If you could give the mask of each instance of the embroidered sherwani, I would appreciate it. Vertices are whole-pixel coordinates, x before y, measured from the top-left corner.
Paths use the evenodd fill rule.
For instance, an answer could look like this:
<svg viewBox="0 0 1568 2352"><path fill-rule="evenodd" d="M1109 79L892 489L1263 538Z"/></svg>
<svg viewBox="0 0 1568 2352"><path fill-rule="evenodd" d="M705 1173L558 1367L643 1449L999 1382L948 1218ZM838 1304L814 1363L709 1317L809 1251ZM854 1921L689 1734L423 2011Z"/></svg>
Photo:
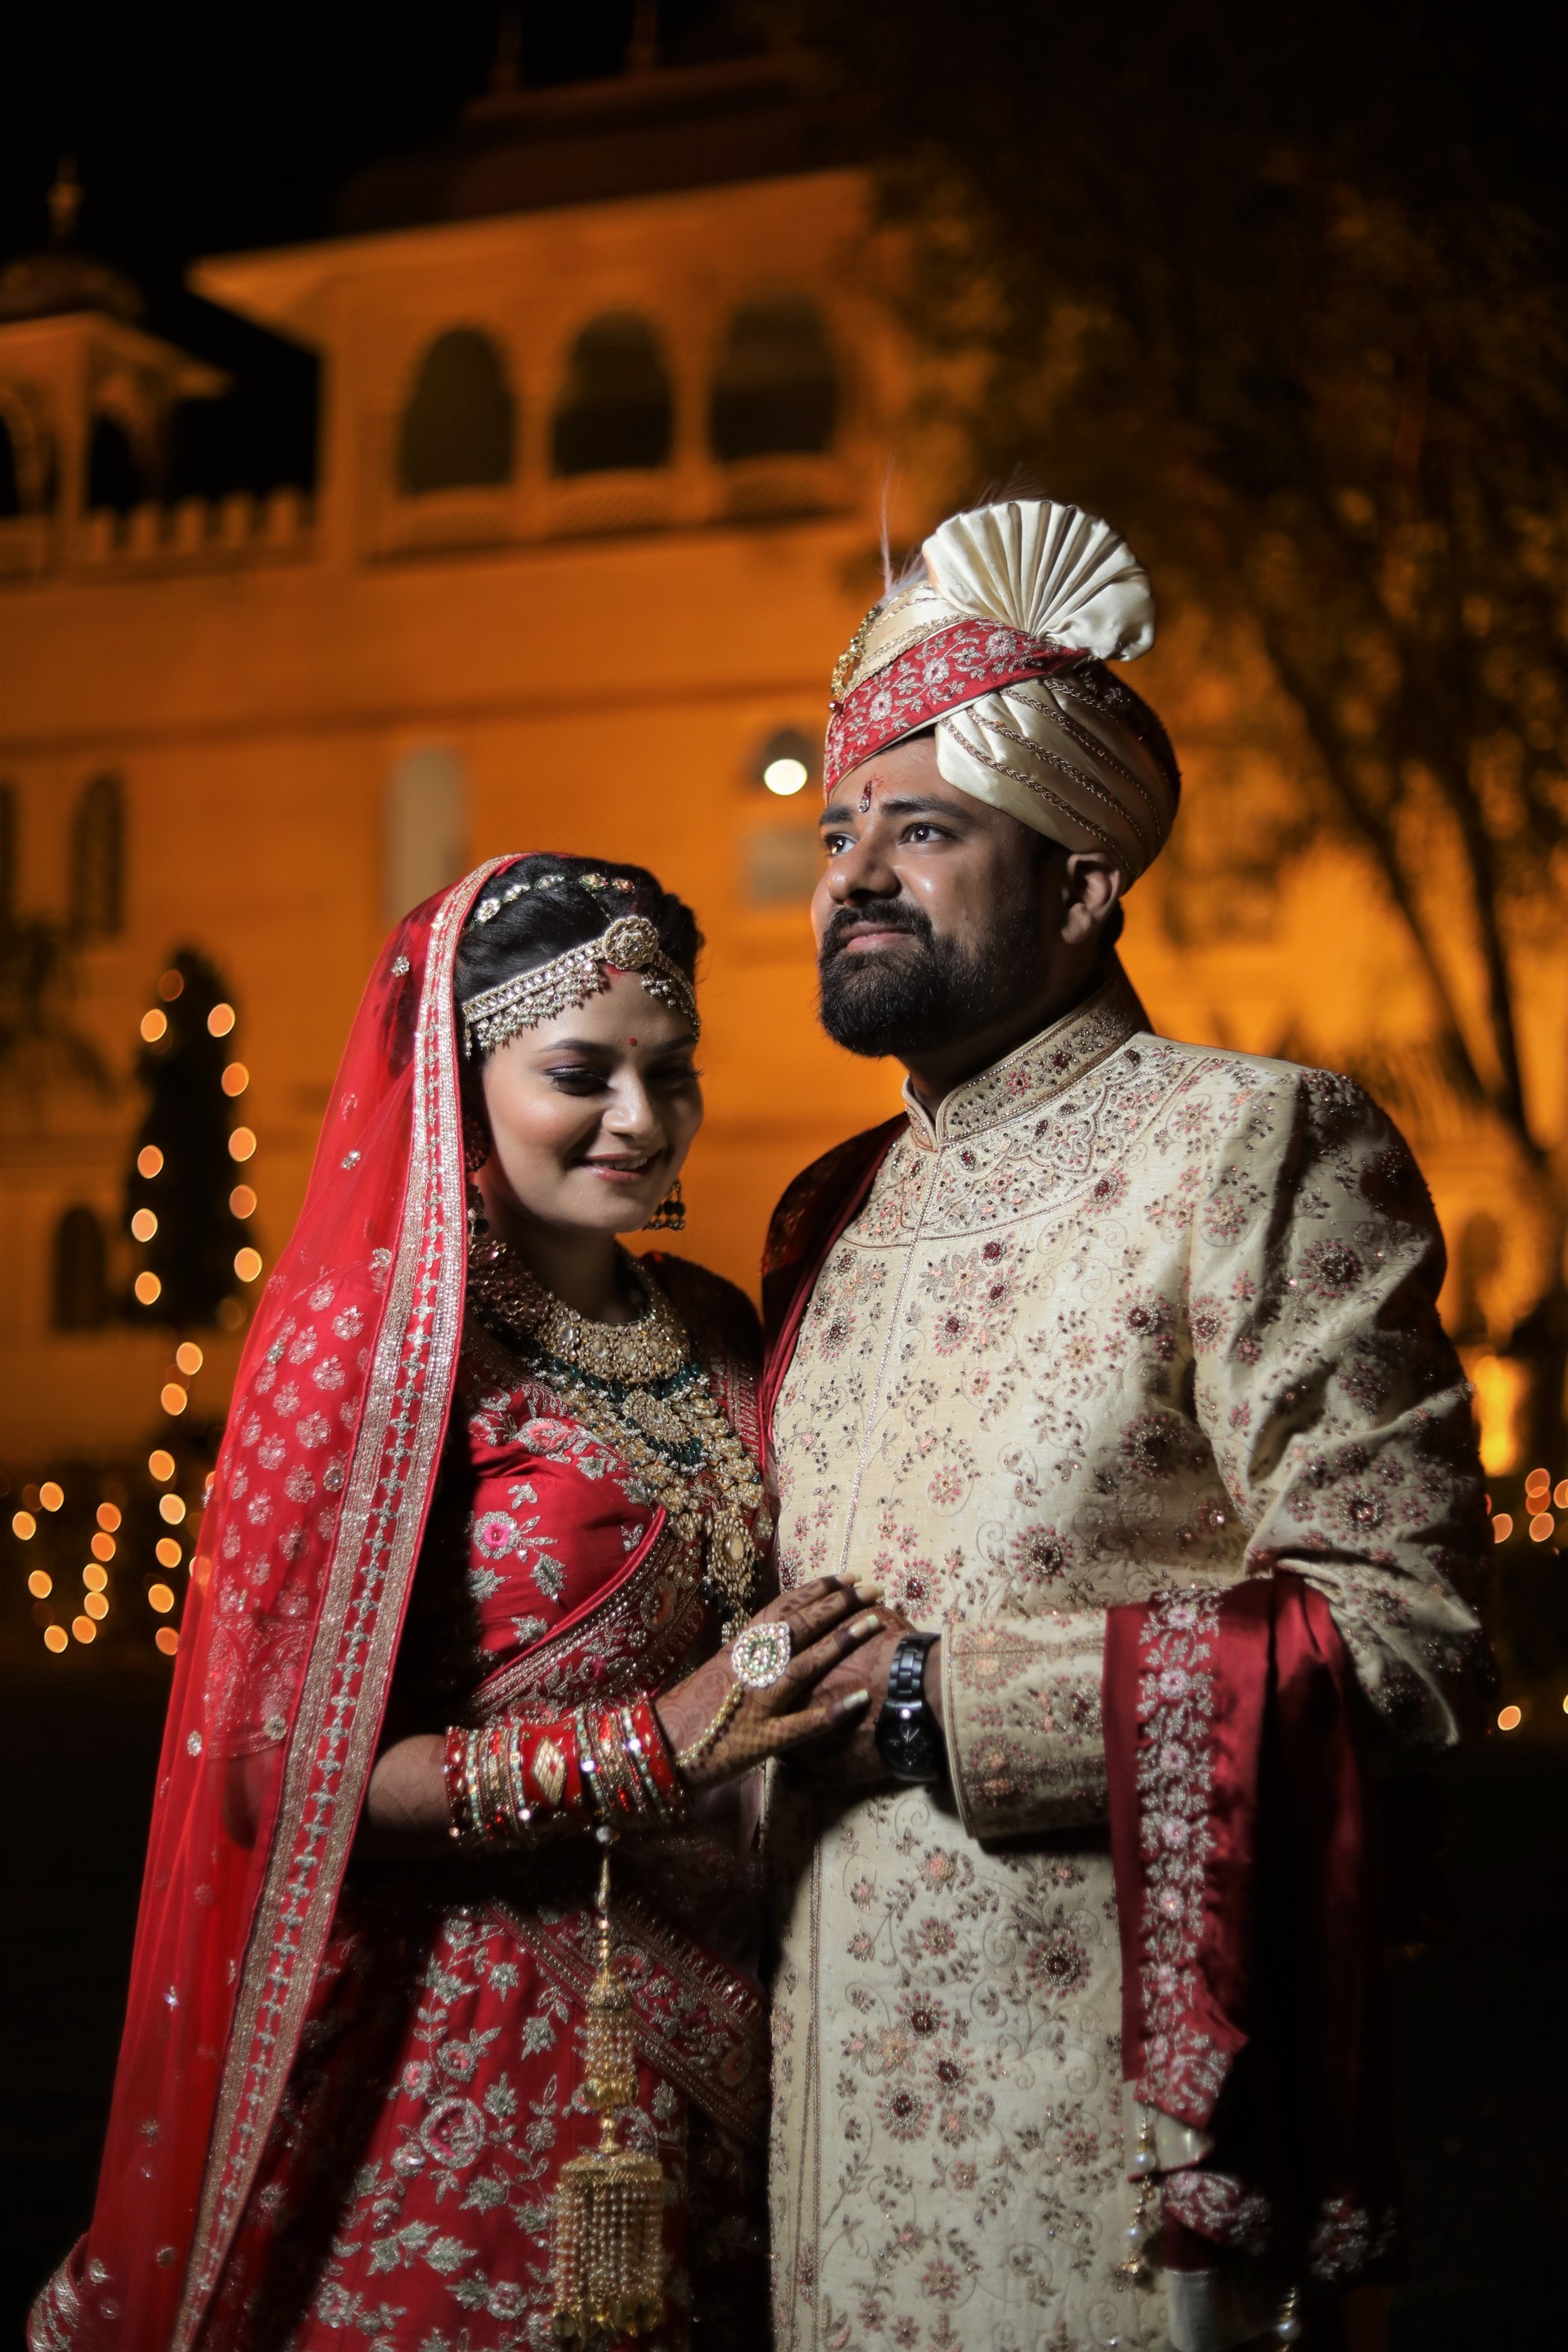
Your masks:
<svg viewBox="0 0 1568 2352"><path fill-rule="evenodd" d="M950 1788L812 1797L775 1790L770 1840L779 1917L772 2193L779 2352L1018 2352L1166 2340L1164 2297L1116 2276L1130 2206L1120 2049L1121 1962L1105 1818L1100 1683L1107 1608L1292 1569L1324 1593L1352 1660L1376 1740L1444 1745L1453 1739L1480 1638L1469 1595L1485 1531L1465 1384L1436 1316L1442 1247L1421 1177L1397 1132L1347 1079L1156 1037L1120 973L1078 1009L924 1115L916 1103L815 1282L773 1413L783 1582L830 1572L878 1578L918 1625L941 1632Z"/></svg>

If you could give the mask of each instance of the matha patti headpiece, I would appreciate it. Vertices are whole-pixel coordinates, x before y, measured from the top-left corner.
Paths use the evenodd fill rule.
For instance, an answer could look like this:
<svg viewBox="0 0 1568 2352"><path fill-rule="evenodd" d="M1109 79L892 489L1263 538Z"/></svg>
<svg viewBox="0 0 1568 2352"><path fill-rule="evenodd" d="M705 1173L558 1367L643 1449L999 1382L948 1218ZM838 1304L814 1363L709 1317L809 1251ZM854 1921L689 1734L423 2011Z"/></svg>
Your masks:
<svg viewBox="0 0 1568 2352"><path fill-rule="evenodd" d="M493 1052L520 1033L577 1009L607 988L612 971L636 971L649 996L681 1014L700 1035L700 1022L694 988L685 973L662 951L655 925L642 915L616 917L598 937L464 1001L461 1005L465 1029L464 1055Z"/></svg>

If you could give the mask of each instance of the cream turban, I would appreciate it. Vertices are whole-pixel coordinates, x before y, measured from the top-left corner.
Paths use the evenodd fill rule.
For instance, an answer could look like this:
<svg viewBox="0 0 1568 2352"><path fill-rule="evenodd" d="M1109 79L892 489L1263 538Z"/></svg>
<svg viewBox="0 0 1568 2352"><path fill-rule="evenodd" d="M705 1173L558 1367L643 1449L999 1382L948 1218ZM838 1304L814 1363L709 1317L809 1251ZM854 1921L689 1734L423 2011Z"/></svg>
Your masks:
<svg viewBox="0 0 1568 2352"><path fill-rule="evenodd" d="M868 613L835 670L825 767L826 792L872 754L934 723L939 770L948 782L1072 849L1110 851L1134 880L1167 840L1179 798L1179 770L1154 711L1103 667L1144 654L1154 640L1154 603L1147 576L1117 532L1075 507L1034 500L996 505L949 518L923 544L926 578L891 595Z"/></svg>

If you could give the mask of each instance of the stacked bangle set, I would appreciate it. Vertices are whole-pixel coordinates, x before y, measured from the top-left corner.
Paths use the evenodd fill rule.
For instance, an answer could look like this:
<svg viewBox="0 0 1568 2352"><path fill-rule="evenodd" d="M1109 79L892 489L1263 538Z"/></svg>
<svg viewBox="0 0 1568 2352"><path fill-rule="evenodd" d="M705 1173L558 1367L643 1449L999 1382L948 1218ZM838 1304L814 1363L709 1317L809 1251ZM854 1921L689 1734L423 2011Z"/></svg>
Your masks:
<svg viewBox="0 0 1568 2352"><path fill-rule="evenodd" d="M644 1696L618 1707L583 1706L548 1724L505 1717L472 1729L455 1726L446 1736L444 1769L449 1834L466 1847L497 1852L531 1847L555 1834L603 1825L616 1829L657 1829L672 1825L685 1811L682 1784L649 1699Z"/></svg>

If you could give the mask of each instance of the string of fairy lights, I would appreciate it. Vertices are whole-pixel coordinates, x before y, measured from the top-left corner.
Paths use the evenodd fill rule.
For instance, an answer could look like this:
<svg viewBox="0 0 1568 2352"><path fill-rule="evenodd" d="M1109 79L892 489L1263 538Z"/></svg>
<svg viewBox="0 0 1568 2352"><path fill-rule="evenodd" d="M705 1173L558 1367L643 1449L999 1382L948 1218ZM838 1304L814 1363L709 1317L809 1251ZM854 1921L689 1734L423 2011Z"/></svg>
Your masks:
<svg viewBox="0 0 1568 2352"><path fill-rule="evenodd" d="M46 1652L57 1656L93 1644L116 1606L114 1577L129 1565L126 1527L128 1495L121 1480L100 1476L86 1562L80 1570L80 1602L66 1622L56 1612L71 1606L50 1567L39 1564L26 1578ZM157 1444L146 1456L145 1473L156 1495L155 1569L143 1570L143 1601L155 1621L153 1642L158 1652L170 1660L177 1654L180 1636L173 1621L181 1598L174 1579L189 1563L212 1478L205 1473L199 1496L181 1494L177 1454L166 1444ZM177 1341L165 1366L157 1402L163 1416L176 1424L191 1406L191 1385L207 1360L200 1343L187 1337ZM14 1537L30 1545L46 1520L66 1511L68 1496L58 1477L25 1487L10 1524ZM229 1213L243 1224L258 1208L256 1190L238 1171L255 1158L258 1139L249 1125L238 1124L227 1135L226 1148L237 1180L226 1196ZM186 984L181 971L170 968L158 982L159 1003L142 1017L139 1033L145 1045L156 1045L169 1031L167 1006L179 997ZM149 1142L137 1153L136 1171L145 1185L174 1173L164 1150ZM247 1241L233 1256L236 1282L247 1288L258 1282L263 1270L262 1254ZM155 1307L165 1288L156 1271L143 1266L132 1282L132 1294L143 1310ZM150 1203L138 1208L129 1220L131 1235L144 1246L161 1232L160 1211ZM222 1067L220 1084L225 1097L237 1101L249 1087L249 1073L242 1062L232 1058ZM234 1006L220 1000L208 1012L205 1027L215 1040L231 1036L237 1022ZM226 1296L217 1302L217 1321L226 1330L238 1330L247 1318L242 1296Z"/></svg>

